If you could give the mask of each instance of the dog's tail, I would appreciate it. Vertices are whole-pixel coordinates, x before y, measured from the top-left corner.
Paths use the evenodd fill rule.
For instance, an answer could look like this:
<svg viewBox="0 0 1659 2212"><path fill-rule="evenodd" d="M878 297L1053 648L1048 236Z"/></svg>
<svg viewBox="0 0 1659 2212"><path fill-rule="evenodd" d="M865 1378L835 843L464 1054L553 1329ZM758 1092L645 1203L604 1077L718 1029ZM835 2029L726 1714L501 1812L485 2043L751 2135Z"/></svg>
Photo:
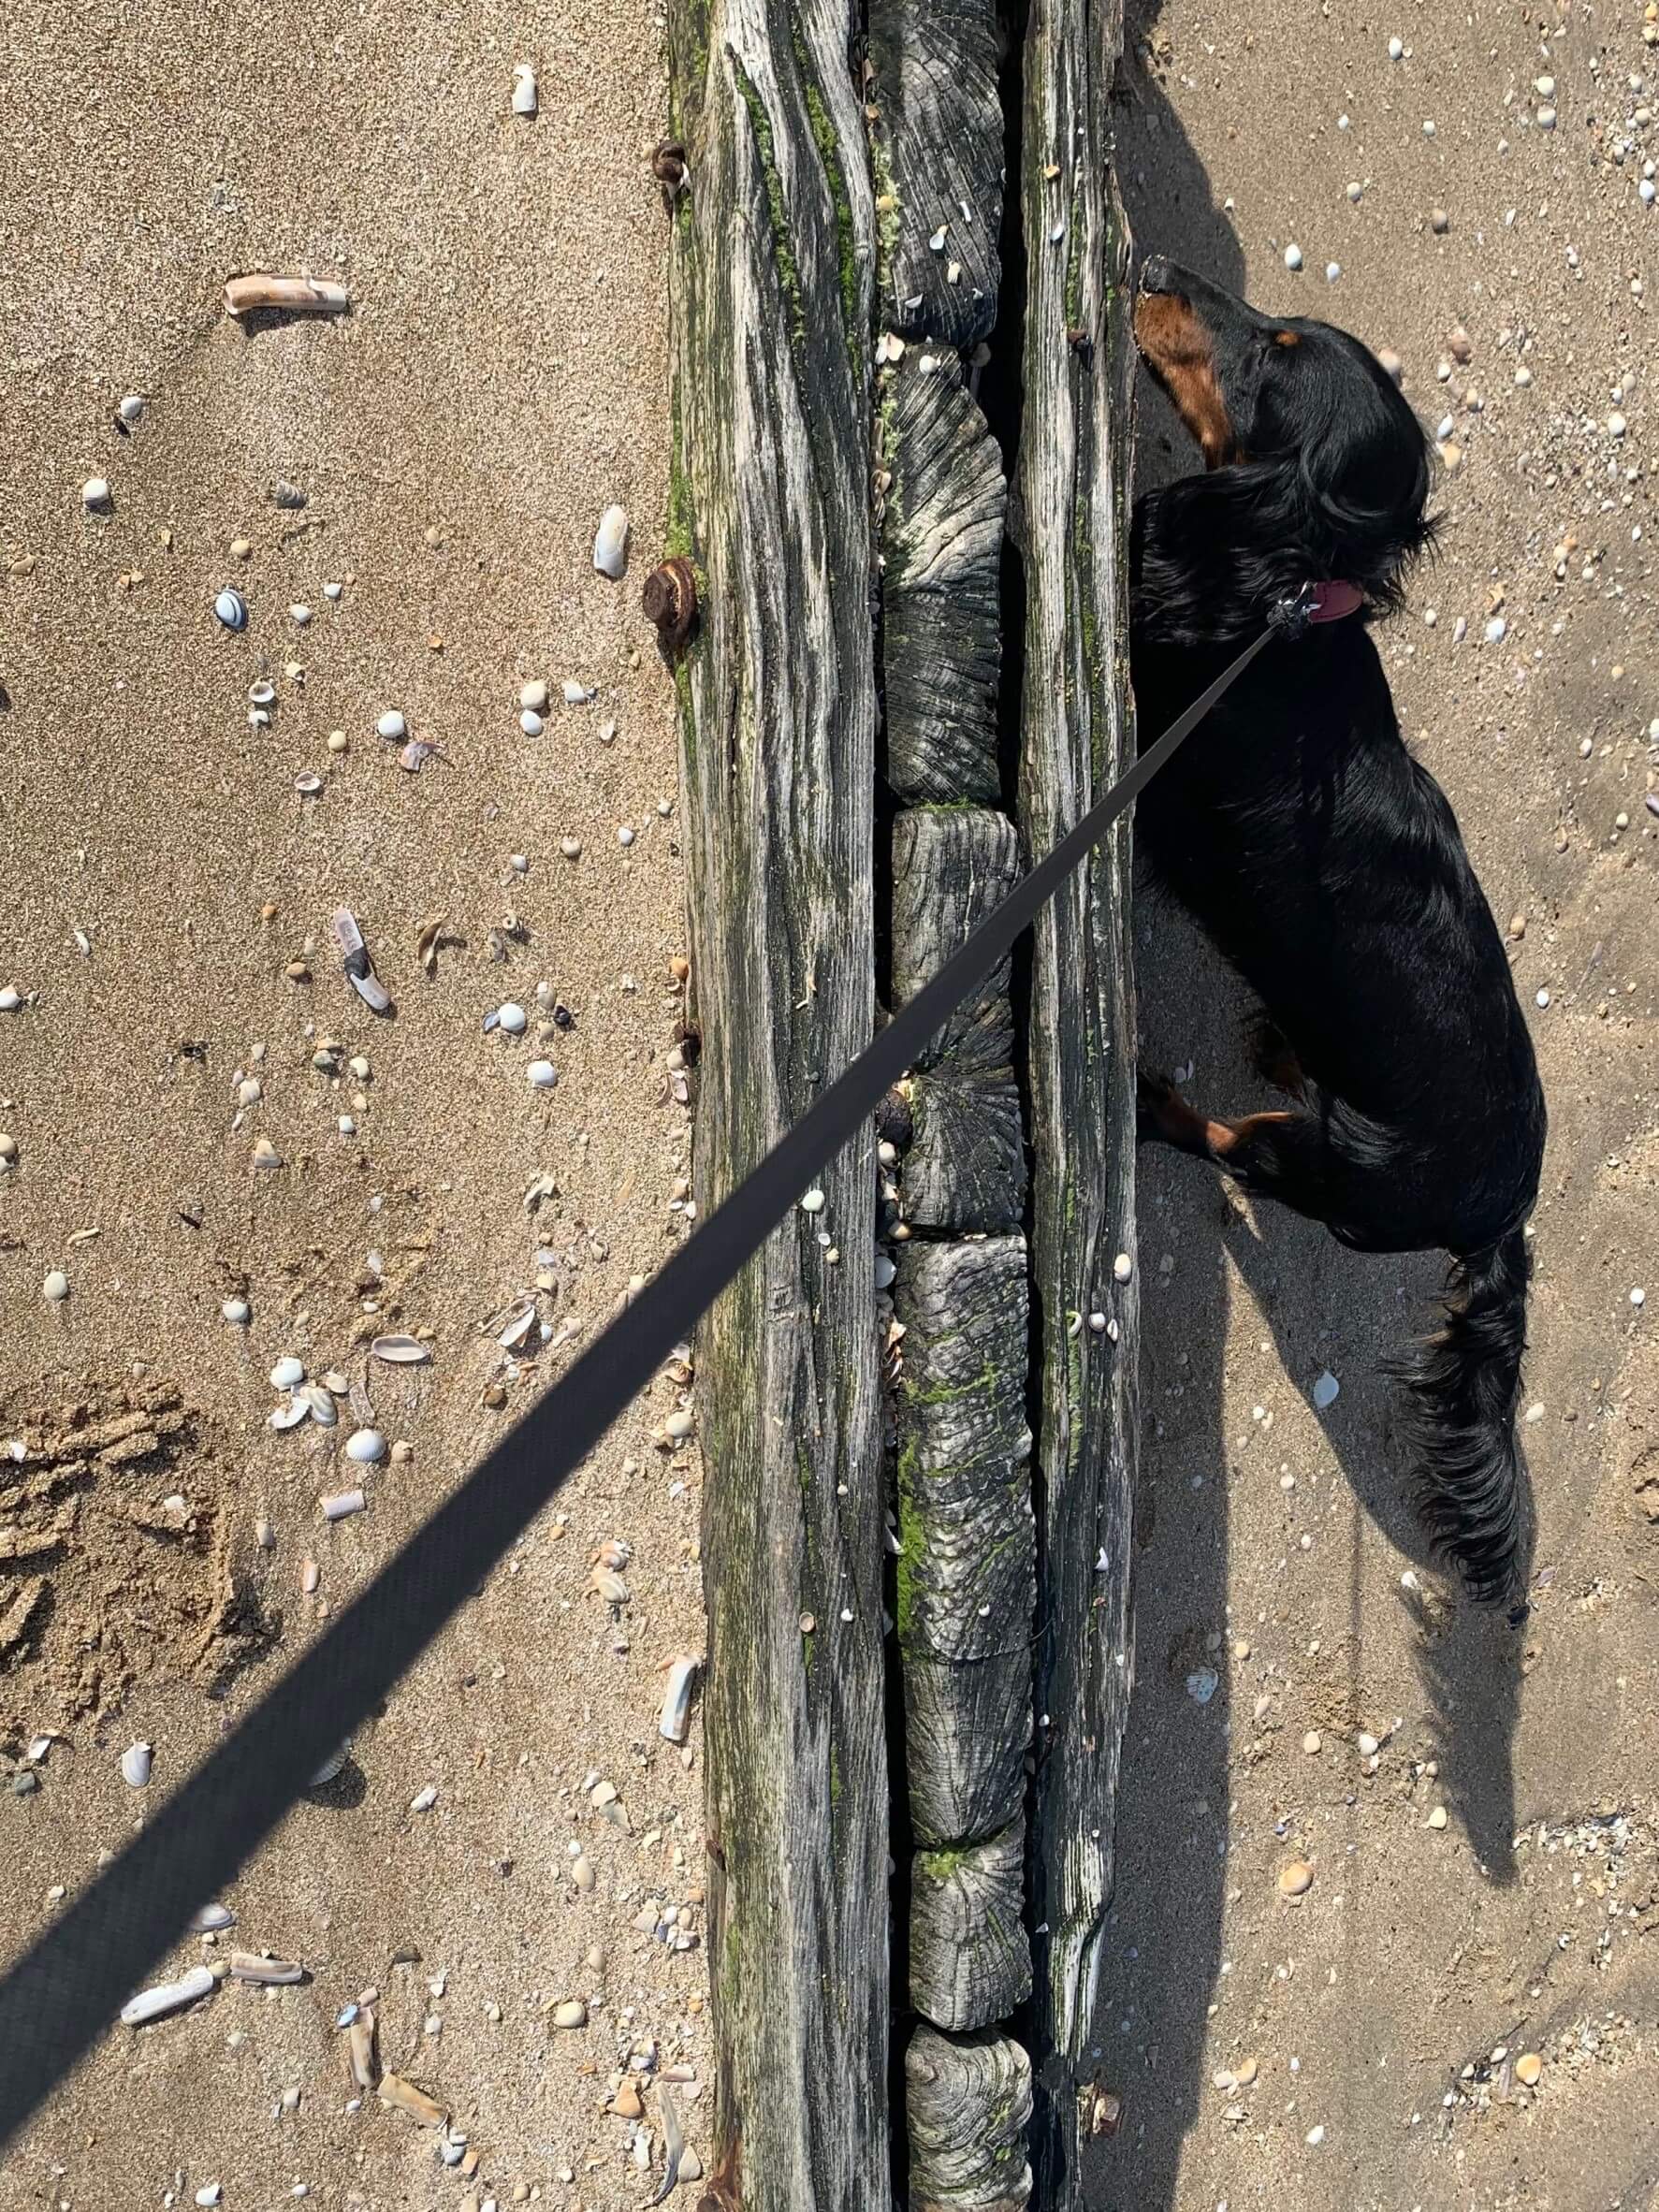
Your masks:
<svg viewBox="0 0 1659 2212"><path fill-rule="evenodd" d="M1407 1427L1419 1462L1418 1506L1438 1549L1455 1564L1472 1595L1482 1602L1521 1603L1525 1518L1521 1468L1515 1427L1525 1343L1525 1305L1532 1259L1519 1227L1484 1251L1453 1259L1444 1307L1445 1324L1435 1336L1394 1368L1407 1385Z"/></svg>

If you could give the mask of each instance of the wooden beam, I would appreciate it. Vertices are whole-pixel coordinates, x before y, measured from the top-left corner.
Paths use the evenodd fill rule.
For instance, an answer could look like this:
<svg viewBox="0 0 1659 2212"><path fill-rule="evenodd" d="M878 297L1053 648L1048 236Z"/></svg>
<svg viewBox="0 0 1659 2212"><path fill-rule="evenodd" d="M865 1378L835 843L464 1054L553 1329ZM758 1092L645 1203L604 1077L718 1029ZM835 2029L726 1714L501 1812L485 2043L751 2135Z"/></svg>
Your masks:
<svg viewBox="0 0 1659 2212"><path fill-rule="evenodd" d="M1040 2052L1032 2140L1037 2198L1046 2212L1081 2212L1080 2140L1109 2106L1087 2058L1112 1867L1115 1786L1132 1674L1129 1587L1138 1329L1134 1257L1134 1025L1130 939L1130 833L1122 823L1047 909L1034 930L1028 1049L1034 1160L1033 1293L1041 1334L1036 1492L1039 1538L1038 1749L1032 1849L1036 1980L1034 2045ZM1111 100L1122 43L1122 0L1047 0L1031 8L1025 51L1020 189L1027 267L1018 512L1027 596L1020 821L1027 862L1047 851L1131 762L1135 744L1128 677L1128 537L1132 389L1127 230L1114 182Z"/></svg>
<svg viewBox="0 0 1659 2212"><path fill-rule="evenodd" d="M711 1210L870 1038L874 1014L872 870L876 721L870 390L874 209L847 10L817 0L670 0L671 114L690 178L673 200L671 273L672 473L667 556L684 564L658 592L680 702L694 1009L702 1041L695 1113L698 1201ZM873 1281L874 1137L825 1167L821 1210L794 1214L707 1318L698 1346L710 1660L706 1705L716 2094L706 2212L863 2212L890 2204L888 1827L882 1649L882 1484ZM689 582L698 607L688 643L677 617ZM673 153L658 161L671 196L680 182Z"/></svg>

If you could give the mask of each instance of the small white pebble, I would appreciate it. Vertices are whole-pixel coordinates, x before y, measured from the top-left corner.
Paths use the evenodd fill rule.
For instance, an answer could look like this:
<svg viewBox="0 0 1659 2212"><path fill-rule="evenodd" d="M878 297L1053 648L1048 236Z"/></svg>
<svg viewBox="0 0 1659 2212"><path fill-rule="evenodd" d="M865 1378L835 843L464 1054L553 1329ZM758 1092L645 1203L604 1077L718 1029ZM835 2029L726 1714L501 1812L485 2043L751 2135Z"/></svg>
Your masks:
<svg viewBox="0 0 1659 2212"><path fill-rule="evenodd" d="M412 1799L409 1808L411 1813L424 1812L431 1808L437 1801L438 1792L436 1785L428 1784L421 1788Z"/></svg>
<svg viewBox="0 0 1659 2212"><path fill-rule="evenodd" d="M822 1188L815 1186L808 1191L800 1201L801 1209L810 1215L815 1215L822 1211L826 1202L825 1193Z"/></svg>
<svg viewBox="0 0 1659 2212"><path fill-rule="evenodd" d="M1492 618L1487 622L1484 633L1487 643L1492 644L1501 643L1506 634L1506 623L1504 618L1498 616Z"/></svg>
<svg viewBox="0 0 1659 2212"><path fill-rule="evenodd" d="M1633 1288L1629 1293L1629 1302L1633 1307L1641 1308L1645 1303L1645 1288Z"/></svg>
<svg viewBox="0 0 1659 2212"><path fill-rule="evenodd" d="M1398 63L1404 56L1404 51L1403 38L1398 36L1392 36L1388 42L1388 51L1390 59Z"/></svg>
<svg viewBox="0 0 1659 2212"><path fill-rule="evenodd" d="M107 479L95 475L82 485L81 495L83 505L89 511L101 509L109 505L111 495L110 487Z"/></svg>
<svg viewBox="0 0 1659 2212"><path fill-rule="evenodd" d="M551 1062L545 1059L538 1059L531 1062L527 1070L527 1079L531 1087L542 1088L551 1088L557 1084L557 1073Z"/></svg>
<svg viewBox="0 0 1659 2212"><path fill-rule="evenodd" d="M1540 1009L1547 1009L1550 1002L1550 996L1547 988L1540 988L1536 994L1535 1002Z"/></svg>
<svg viewBox="0 0 1659 2212"><path fill-rule="evenodd" d="M1316 2125L1307 2132L1304 2141L1311 2147L1317 2147L1325 2141L1326 2130L1322 2125Z"/></svg>
<svg viewBox="0 0 1659 2212"><path fill-rule="evenodd" d="M1350 202L1357 203L1361 199L1363 188L1358 180L1349 182L1346 187L1346 196Z"/></svg>
<svg viewBox="0 0 1659 2212"><path fill-rule="evenodd" d="M526 735L533 737L541 735L545 727L544 718L532 708L523 708L518 718L521 730Z"/></svg>
<svg viewBox="0 0 1659 2212"><path fill-rule="evenodd" d="M65 1273L59 1269L48 1272L43 1284L43 1296L50 1302L61 1302L68 1298L69 1292L69 1284Z"/></svg>
<svg viewBox="0 0 1659 2212"><path fill-rule="evenodd" d="M1615 439L1622 439L1625 435L1627 427L1626 420L1622 413L1612 412L1607 419L1607 429L1608 434Z"/></svg>
<svg viewBox="0 0 1659 2212"><path fill-rule="evenodd" d="M1554 107L1546 106L1539 109L1537 118L1539 127L1547 131L1555 129L1557 118Z"/></svg>
<svg viewBox="0 0 1659 2212"><path fill-rule="evenodd" d="M1114 1259L1113 1272L1115 1279L1118 1283L1128 1283L1131 1278L1134 1271L1132 1259L1128 1253L1119 1253Z"/></svg>
<svg viewBox="0 0 1659 2212"><path fill-rule="evenodd" d="M226 1322L236 1326L244 1326L251 1320L251 1308L246 1299L231 1298L222 1302L221 1313Z"/></svg>
<svg viewBox="0 0 1659 2212"><path fill-rule="evenodd" d="M1334 284L1341 276L1341 265L1334 261L1327 263L1325 271L1326 281L1331 284Z"/></svg>
<svg viewBox="0 0 1659 2212"><path fill-rule="evenodd" d="M404 716L397 710L388 710L379 717L376 723L376 732L379 736L389 741L400 740L405 735L407 727Z"/></svg>
<svg viewBox="0 0 1659 2212"><path fill-rule="evenodd" d="M633 845L635 834L632 827L623 824L618 831L618 839L619 846L625 849Z"/></svg>
<svg viewBox="0 0 1659 2212"><path fill-rule="evenodd" d="M1285 247L1283 258L1288 270L1299 270L1302 266L1303 260L1302 252L1299 245L1293 243Z"/></svg>
<svg viewBox="0 0 1659 2212"><path fill-rule="evenodd" d="M1425 119L1422 124L1422 134L1425 138L1433 138L1436 135L1436 127L1434 122L1430 119Z"/></svg>

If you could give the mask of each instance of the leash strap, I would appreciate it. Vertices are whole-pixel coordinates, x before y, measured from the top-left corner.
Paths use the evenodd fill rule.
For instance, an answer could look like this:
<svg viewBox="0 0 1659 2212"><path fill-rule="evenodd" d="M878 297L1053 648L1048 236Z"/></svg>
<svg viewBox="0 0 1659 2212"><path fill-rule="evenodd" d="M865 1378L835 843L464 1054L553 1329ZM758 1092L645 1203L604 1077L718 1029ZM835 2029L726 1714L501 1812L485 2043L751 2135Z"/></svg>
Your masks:
<svg viewBox="0 0 1659 2212"><path fill-rule="evenodd" d="M1313 610L1312 587L1273 609L1269 628L1245 648L1031 872L662 1268L630 1305L488 1454L124 1848L15 1963L0 1984L0 2147L102 2033L200 1906L215 1898L308 1787L329 1756L360 1725L479 1585L810 1185L821 1166L858 1135L886 1090L911 1067L933 1034L1004 956L1065 880L1274 635L1299 636Z"/></svg>

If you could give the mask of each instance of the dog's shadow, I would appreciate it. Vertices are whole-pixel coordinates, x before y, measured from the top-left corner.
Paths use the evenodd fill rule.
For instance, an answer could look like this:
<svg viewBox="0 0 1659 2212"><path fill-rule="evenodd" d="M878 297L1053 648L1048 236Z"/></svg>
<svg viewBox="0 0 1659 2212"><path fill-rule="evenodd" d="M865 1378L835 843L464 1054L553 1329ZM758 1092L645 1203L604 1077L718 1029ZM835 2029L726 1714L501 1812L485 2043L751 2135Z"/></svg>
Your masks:
<svg viewBox="0 0 1659 2212"><path fill-rule="evenodd" d="M1358 1696L1361 1619L1392 1603L1405 1608L1428 1718L1423 1755L1439 1760L1438 1791L1492 1881L1512 1880L1513 1762L1522 1638L1502 1621L1447 1596L1410 1512L1406 1467L1388 1433L1390 1390L1376 1366L1429 1326L1444 1263L1430 1256L1378 1260L1346 1252L1319 1227L1266 1205L1243 1217L1210 1170L1157 1147L1139 1152L1141 1257L1144 1282L1141 1468L1136 1510L1136 1669L1115 1810L1116 1870L1094 2038L1124 2114L1117 2135L1092 2153L1085 2187L1091 2212L1182 2212L1181 2147L1209 2092L1208 2011L1217 1995L1231 1842L1230 1747L1246 1741L1255 1677L1228 1683L1229 1607L1230 1479L1272 1482L1273 1503L1246 1516L1259 1529L1277 1507L1277 1461L1246 1453L1249 1476L1230 1477L1230 1431L1250 1423L1227 1404L1225 1366L1234 1270L1267 1326L1273 1355L1303 1396L1324 1368L1342 1375L1342 1396L1319 1418L1330 1455L1364 1512L1416 1565L1418 1588L1376 1580L1379 1547L1353 1525L1346 1567L1340 1561L1341 1510L1316 1524L1346 1612L1338 1636ZM1236 292L1244 290L1243 252L1158 80L1154 43L1159 0L1131 0L1117 117L1118 173L1138 249L1169 255ZM1244 990L1175 909L1142 895L1134 932L1145 1064L1164 1068L1200 1055L1195 1102L1230 1115L1259 1100L1242 1046L1247 1006ZM1172 410L1142 376L1136 489L1191 472L1199 458ZM1220 1679L1209 1707L1194 1703L1213 1673Z"/></svg>

